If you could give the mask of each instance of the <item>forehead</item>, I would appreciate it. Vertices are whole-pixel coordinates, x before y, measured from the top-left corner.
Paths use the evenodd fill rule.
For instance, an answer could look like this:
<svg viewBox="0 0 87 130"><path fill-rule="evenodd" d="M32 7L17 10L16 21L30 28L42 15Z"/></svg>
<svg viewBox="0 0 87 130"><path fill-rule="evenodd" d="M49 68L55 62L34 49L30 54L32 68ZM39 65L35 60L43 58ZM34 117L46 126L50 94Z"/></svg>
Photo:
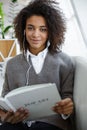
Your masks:
<svg viewBox="0 0 87 130"><path fill-rule="evenodd" d="M32 15L34 16L29 17L26 21L26 25L30 24L36 26L47 26L46 23L46 21L44 17L42 16Z"/></svg>

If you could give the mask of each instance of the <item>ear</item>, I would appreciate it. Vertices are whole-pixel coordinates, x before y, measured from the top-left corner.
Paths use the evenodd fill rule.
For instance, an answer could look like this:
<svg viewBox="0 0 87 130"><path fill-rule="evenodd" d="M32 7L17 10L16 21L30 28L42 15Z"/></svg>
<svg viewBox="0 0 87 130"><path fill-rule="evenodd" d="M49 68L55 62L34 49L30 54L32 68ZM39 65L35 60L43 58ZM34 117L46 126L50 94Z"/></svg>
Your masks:
<svg viewBox="0 0 87 130"><path fill-rule="evenodd" d="M25 29L24 31L24 36L25 34Z"/></svg>

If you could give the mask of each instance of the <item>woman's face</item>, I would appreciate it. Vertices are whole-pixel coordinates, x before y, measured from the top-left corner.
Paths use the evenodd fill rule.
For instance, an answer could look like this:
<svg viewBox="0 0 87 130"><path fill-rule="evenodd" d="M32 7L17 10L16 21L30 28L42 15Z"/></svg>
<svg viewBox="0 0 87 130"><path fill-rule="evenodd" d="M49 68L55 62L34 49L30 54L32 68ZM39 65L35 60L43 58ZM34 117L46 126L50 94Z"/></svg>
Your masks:
<svg viewBox="0 0 87 130"><path fill-rule="evenodd" d="M43 50L46 46L46 42L48 38L48 31L45 19L43 18L45 17L35 15L31 16L31 17L27 19L26 24L25 30L27 42L29 43L29 51L34 54L36 55Z"/></svg>

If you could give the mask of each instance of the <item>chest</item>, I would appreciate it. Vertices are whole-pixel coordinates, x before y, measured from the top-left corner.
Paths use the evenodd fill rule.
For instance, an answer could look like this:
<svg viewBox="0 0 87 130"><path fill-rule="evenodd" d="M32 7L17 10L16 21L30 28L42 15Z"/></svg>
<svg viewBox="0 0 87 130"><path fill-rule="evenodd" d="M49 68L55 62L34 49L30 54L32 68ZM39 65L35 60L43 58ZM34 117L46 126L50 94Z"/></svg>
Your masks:
<svg viewBox="0 0 87 130"><path fill-rule="evenodd" d="M29 85L37 84L46 83L56 83L56 84L58 87L59 89L60 85L60 68L57 63L53 62L52 64L50 61L50 63L47 61L45 61L41 70L38 74L36 73L34 68L32 64L31 63L31 68L30 66L26 66L26 67L22 65L21 65L18 67L14 69L13 67L12 71L13 70L12 74L10 74L11 78L9 78L13 81L10 81L11 85L9 86L14 86L14 88L17 87L15 88L20 87L26 85L27 82Z"/></svg>

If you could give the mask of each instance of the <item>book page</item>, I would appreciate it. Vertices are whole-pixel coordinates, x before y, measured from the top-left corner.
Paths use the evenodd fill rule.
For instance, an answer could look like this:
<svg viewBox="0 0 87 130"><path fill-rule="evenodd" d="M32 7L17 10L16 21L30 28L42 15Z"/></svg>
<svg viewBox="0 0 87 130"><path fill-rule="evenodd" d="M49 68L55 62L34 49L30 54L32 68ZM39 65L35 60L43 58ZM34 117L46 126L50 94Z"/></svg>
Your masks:
<svg viewBox="0 0 87 130"><path fill-rule="evenodd" d="M0 108L5 111L11 109L7 103L6 103L5 99L1 97L0 100Z"/></svg>

